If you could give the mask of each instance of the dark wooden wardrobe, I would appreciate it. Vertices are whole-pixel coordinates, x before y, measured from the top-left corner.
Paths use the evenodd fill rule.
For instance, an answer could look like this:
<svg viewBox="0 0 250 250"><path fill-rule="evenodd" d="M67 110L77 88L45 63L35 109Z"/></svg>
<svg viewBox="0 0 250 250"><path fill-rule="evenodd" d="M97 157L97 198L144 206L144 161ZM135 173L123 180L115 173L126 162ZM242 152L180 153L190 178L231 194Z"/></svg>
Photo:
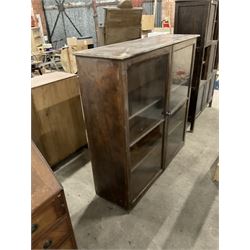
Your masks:
<svg viewBox="0 0 250 250"><path fill-rule="evenodd" d="M210 0L176 0L175 5L175 17L174 34L199 34L200 36L197 40L196 52L194 69L191 92L189 112L188 115L188 120L191 124L190 130L193 131L195 122L195 120L208 104L211 108L213 96L214 82L216 75L216 69L218 69L218 5L218 1Z"/></svg>
<svg viewBox="0 0 250 250"><path fill-rule="evenodd" d="M96 192L100 196L127 209L131 209L168 165L184 144L186 127L186 121L193 68L194 55L197 35L161 35L153 37L118 43L76 53L82 101L86 122L89 145Z"/></svg>

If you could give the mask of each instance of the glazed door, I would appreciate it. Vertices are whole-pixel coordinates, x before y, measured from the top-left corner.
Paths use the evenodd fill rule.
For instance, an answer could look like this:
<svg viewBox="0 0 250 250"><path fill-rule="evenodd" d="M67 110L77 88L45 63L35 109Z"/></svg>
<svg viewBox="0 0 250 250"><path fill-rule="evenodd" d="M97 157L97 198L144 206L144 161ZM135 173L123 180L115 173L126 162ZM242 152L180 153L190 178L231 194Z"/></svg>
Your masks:
<svg viewBox="0 0 250 250"><path fill-rule="evenodd" d="M138 198L146 188L158 175L162 171L164 134L165 120L164 111L165 113L167 87L170 71L170 50L168 47L164 55L162 52L159 56L154 56L153 52L151 57L147 58L143 57L136 59L128 65L127 76L128 74L128 111L129 115L128 119L129 127L129 147L130 169L131 173L130 178L130 199L132 202Z"/></svg>
<svg viewBox="0 0 250 250"><path fill-rule="evenodd" d="M209 11L209 15L207 27L206 38L206 44L209 44L213 39L214 30L216 21L216 14L217 4L215 3L211 3Z"/></svg>
<svg viewBox="0 0 250 250"><path fill-rule="evenodd" d="M191 78L191 74L193 62L193 54L195 45L192 43L187 46L179 48L174 50L173 54L172 67L172 79L170 87L170 91L168 107L168 120L166 136L166 166L170 163L180 148L184 144L186 125L186 116L188 105L188 99L190 91Z"/></svg>

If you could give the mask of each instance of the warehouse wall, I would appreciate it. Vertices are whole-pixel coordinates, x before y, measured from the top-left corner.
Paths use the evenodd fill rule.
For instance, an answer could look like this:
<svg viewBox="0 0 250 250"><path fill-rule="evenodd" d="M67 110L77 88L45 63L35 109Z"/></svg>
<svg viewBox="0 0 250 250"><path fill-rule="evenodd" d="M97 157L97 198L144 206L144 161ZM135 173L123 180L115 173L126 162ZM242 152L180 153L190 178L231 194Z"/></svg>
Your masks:
<svg viewBox="0 0 250 250"><path fill-rule="evenodd" d="M170 23L173 28L174 24L174 18L175 4L175 0L162 0L162 19L164 19L166 17L170 17Z"/></svg>
<svg viewBox="0 0 250 250"><path fill-rule="evenodd" d="M42 0L32 0L32 5L33 11L35 15L38 14L40 14L42 23L43 31L45 35L47 35L47 31L45 19L44 13L42 5Z"/></svg>

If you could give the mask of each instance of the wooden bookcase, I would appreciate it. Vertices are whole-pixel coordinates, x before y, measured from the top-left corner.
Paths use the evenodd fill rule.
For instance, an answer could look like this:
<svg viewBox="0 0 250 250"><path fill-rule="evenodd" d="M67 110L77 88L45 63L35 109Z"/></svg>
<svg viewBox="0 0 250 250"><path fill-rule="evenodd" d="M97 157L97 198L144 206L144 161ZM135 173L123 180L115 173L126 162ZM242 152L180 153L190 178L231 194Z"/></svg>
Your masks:
<svg viewBox="0 0 250 250"><path fill-rule="evenodd" d="M200 36L197 40L196 54L195 59L194 71L192 83L188 120L191 124L190 130L194 131L195 120L208 104L211 108L212 102L212 96L213 92L210 85L215 83L210 80L214 80L216 72L214 69L218 69L218 29L219 22L218 5L218 1L212 0L176 0L175 7L175 17L174 34L199 34ZM208 99L208 93L210 94Z"/></svg>
<svg viewBox="0 0 250 250"><path fill-rule="evenodd" d="M109 45L86 51L76 53L80 86L88 136L96 193L102 197L127 209L131 209L168 165L184 144L186 127L186 117L192 76L194 55L197 35L161 35L153 37Z"/></svg>

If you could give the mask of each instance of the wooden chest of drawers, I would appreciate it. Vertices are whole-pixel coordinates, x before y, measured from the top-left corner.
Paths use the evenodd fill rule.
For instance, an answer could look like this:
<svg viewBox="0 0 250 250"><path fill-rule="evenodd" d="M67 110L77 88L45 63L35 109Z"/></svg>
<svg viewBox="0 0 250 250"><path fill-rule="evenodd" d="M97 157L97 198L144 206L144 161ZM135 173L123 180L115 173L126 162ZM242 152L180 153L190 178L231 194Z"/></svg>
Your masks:
<svg viewBox="0 0 250 250"><path fill-rule="evenodd" d="M35 145L32 143L32 249L75 249L77 248L72 227L66 202L63 189L56 179L47 163Z"/></svg>
<svg viewBox="0 0 250 250"><path fill-rule="evenodd" d="M85 128L81 106L80 98L79 83L77 75L61 72L54 72L32 78L32 139L43 155L48 163L52 167L69 156L87 143L85 132Z"/></svg>

